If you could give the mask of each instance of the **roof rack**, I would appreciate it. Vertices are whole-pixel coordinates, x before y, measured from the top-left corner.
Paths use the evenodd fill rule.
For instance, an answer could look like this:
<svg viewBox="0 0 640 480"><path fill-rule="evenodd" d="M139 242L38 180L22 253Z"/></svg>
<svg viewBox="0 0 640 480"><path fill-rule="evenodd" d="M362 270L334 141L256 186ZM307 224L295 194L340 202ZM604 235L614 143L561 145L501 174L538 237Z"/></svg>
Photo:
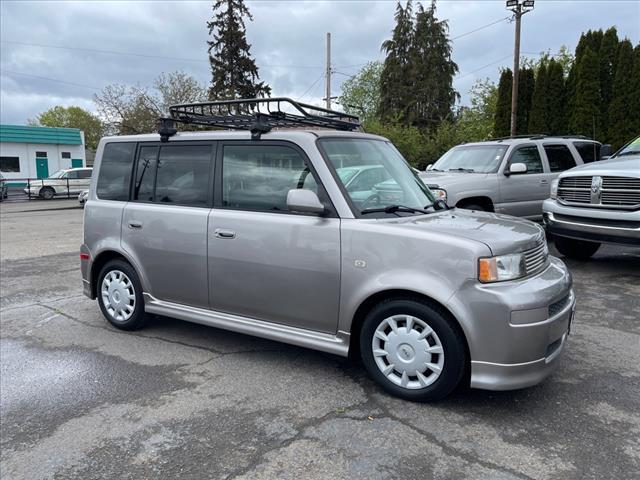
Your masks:
<svg viewBox="0 0 640 480"><path fill-rule="evenodd" d="M559 135L537 134L527 134L525 135L521 135L501 137L489 139L488 141L499 141L517 139L527 139L538 140L546 138L552 138L575 139L592 140L591 138L583 135Z"/></svg>
<svg viewBox="0 0 640 480"><path fill-rule="evenodd" d="M352 115L298 102L286 97L276 97L272 98L260 98L229 100L174 105L169 107L170 117L159 119L158 131L164 143L176 133L175 123L194 124L228 129L247 130L251 132L253 140L259 140L262 133L268 132L273 128L298 128L302 127L325 128L346 131L361 130L361 125L357 116Z"/></svg>

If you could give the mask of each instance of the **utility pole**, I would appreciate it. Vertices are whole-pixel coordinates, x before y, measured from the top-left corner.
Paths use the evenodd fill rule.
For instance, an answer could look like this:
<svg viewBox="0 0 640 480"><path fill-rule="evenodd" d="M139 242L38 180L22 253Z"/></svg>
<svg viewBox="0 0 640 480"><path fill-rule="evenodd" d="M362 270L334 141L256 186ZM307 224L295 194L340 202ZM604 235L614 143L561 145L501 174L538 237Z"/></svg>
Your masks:
<svg viewBox="0 0 640 480"><path fill-rule="evenodd" d="M328 32L326 35L326 99L326 108L331 110L331 33Z"/></svg>
<svg viewBox="0 0 640 480"><path fill-rule="evenodd" d="M515 20L515 35L514 58L511 111L510 133L513 138L517 133L518 89L519 91L519 64L520 50L521 28L521 17L534 8L534 0L507 0L506 5L514 14Z"/></svg>

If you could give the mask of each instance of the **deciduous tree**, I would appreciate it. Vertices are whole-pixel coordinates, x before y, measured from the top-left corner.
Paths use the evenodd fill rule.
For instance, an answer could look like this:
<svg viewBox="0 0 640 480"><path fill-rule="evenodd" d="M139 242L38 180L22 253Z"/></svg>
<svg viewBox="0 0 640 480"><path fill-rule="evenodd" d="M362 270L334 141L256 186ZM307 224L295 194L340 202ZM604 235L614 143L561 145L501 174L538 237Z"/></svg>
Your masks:
<svg viewBox="0 0 640 480"><path fill-rule="evenodd" d="M63 106L56 106L46 111L41 113L34 119L28 121L28 124L51 127L78 128L84 132L86 149L95 150L100 139L104 133L104 125L100 118L94 114L86 110L76 106L65 107Z"/></svg>

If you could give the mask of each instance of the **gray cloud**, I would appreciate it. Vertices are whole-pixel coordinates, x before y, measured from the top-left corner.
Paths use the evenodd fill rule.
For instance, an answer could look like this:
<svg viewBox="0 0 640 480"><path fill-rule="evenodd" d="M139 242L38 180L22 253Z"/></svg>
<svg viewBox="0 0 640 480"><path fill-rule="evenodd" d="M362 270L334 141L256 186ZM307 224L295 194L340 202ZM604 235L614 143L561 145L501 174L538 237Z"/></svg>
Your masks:
<svg viewBox="0 0 640 480"><path fill-rule="evenodd" d="M211 1L183 2L107 2L3 1L0 5L0 69L0 120L4 123L22 123L55 104L76 105L92 109L92 94L110 83L150 85L160 72L183 70L207 84L210 76L206 48L207 33L205 23L211 16ZM324 44L326 31L332 31L334 75L332 90L339 93L340 83L368 60L381 59L380 44L389 37L394 24L395 1L249 1L254 22L248 23L248 37L263 79L273 87L274 94L299 97L306 92L303 100L318 103L323 95ZM640 1L587 1L537 0L535 10L523 20L523 52L556 51L563 43L573 49L582 31L615 25L622 36L628 36L636 45L640 32ZM464 96L477 78L496 78L499 67L509 65L513 39L513 25L506 21L453 41L453 55L461 70L454 84ZM438 1L439 17L449 21L451 36L455 37L508 15L503 1L456 1ZM21 45L12 42L52 45L130 53L139 56ZM495 65L476 71L485 65L501 60Z"/></svg>

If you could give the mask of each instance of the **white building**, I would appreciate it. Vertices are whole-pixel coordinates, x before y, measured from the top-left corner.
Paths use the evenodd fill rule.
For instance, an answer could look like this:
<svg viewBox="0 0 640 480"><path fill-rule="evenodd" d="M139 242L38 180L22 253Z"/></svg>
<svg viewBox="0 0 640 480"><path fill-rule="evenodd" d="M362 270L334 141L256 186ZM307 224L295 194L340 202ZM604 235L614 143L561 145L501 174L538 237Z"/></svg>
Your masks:
<svg viewBox="0 0 640 480"><path fill-rule="evenodd" d="M46 178L58 170L77 167L85 167L86 163L84 139L84 134L80 129L43 127L35 126L0 125L0 171L6 179Z"/></svg>

